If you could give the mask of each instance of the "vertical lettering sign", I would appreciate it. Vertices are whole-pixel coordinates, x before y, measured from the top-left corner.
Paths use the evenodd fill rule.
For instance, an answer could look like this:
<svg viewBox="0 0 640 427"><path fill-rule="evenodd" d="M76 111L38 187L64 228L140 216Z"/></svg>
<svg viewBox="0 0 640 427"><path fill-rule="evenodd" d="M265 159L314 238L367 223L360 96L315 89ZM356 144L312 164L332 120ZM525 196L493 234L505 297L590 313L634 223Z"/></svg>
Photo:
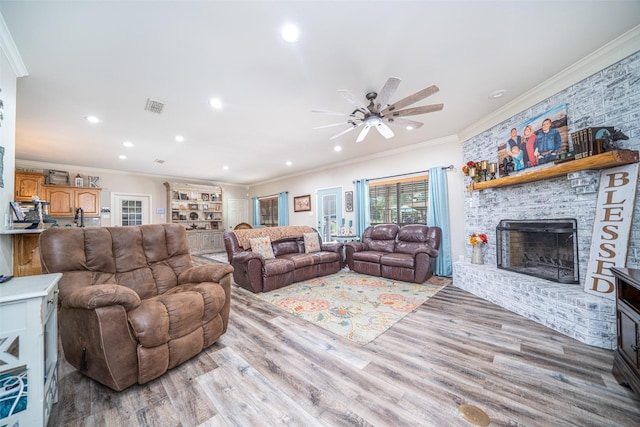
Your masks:
<svg viewBox="0 0 640 427"><path fill-rule="evenodd" d="M625 266L636 193L638 174L638 163L608 169L601 172L593 232L584 290L588 293L611 299L615 299L615 279L609 268L616 266L623 267Z"/></svg>

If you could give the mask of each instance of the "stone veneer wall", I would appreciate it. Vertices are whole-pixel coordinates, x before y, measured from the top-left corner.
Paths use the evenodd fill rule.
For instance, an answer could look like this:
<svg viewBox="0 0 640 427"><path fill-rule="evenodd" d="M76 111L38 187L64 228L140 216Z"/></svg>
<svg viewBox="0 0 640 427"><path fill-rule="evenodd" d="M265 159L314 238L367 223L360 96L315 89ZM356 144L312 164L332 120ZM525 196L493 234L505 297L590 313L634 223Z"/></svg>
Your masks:
<svg viewBox="0 0 640 427"><path fill-rule="evenodd" d="M465 260L454 263L454 285L584 342L604 348L615 348L615 301L587 294L583 290L596 206L599 171L583 171L560 177L508 187L469 192L463 189L465 196L465 233L482 232L489 234L489 243L485 250L485 266L470 265L471 247L467 244ZM497 161L497 145L513 127L560 104L567 103L568 125L569 133L586 127L606 125L622 130L630 139L619 143L620 148L640 150L640 51L541 102L463 143L464 162L482 160ZM578 222L578 240L580 285L557 284L545 280L497 269L496 264L496 227L501 219L543 219L576 218ZM636 194L636 200L626 266L632 268L640 268L640 194ZM545 168L552 165L537 166Z"/></svg>

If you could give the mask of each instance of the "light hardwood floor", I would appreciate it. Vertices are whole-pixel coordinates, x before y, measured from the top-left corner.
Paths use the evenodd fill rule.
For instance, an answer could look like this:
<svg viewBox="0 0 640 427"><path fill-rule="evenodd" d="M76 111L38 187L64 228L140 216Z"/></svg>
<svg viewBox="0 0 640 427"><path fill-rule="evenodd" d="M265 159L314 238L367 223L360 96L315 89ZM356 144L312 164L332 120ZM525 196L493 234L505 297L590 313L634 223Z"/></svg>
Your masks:
<svg viewBox="0 0 640 427"><path fill-rule="evenodd" d="M350 342L288 314L254 297L251 293L234 286L229 329L218 342L191 360L154 381L117 393L80 375L63 360L59 362L60 391L59 402L54 406L49 426L322 426L472 426L459 415L458 407L465 403L476 405L489 415L492 426L640 426L640 397L616 382L611 373L613 352L588 346L474 296L454 286L447 287L374 341L364 346Z"/></svg>

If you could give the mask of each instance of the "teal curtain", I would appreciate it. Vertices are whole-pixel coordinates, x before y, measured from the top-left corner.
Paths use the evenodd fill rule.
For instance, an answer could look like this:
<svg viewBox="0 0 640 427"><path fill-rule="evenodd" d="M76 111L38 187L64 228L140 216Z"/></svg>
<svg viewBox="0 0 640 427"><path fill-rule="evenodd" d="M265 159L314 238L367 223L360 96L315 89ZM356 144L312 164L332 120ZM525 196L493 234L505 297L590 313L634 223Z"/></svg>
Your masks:
<svg viewBox="0 0 640 427"><path fill-rule="evenodd" d="M284 226L289 225L289 210L288 195L288 191L278 193L278 226Z"/></svg>
<svg viewBox="0 0 640 427"><path fill-rule="evenodd" d="M369 193L368 180L365 179L355 180L354 197L356 225L356 234L361 238L364 231L370 224L370 216Z"/></svg>
<svg viewBox="0 0 640 427"><path fill-rule="evenodd" d="M254 197L253 199L252 197L253 211L253 220L252 225L255 229L256 228L260 227L260 206L259 199L258 197Z"/></svg>
<svg viewBox="0 0 640 427"><path fill-rule="evenodd" d="M442 232L442 239L438 256L435 260L434 275L452 277L452 269L449 216L448 191L447 180L447 169L439 167L429 169L429 205L427 217L427 224L430 226L437 226L441 228Z"/></svg>

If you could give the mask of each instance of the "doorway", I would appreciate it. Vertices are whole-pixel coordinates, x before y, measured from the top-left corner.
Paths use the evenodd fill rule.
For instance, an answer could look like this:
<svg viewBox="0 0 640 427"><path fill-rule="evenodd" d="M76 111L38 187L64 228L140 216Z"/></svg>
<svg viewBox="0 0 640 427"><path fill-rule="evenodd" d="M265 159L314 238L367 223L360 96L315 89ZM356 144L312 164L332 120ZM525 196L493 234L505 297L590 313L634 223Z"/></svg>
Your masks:
<svg viewBox="0 0 640 427"><path fill-rule="evenodd" d="M317 192L318 220L318 229L323 241L327 242L335 240L332 236L339 234L338 233L342 216L342 188L340 187L335 188L320 190Z"/></svg>
<svg viewBox="0 0 640 427"><path fill-rule="evenodd" d="M111 204L112 208L111 217L111 226L118 226L137 225L150 224L151 212L151 195L119 193L111 193Z"/></svg>

